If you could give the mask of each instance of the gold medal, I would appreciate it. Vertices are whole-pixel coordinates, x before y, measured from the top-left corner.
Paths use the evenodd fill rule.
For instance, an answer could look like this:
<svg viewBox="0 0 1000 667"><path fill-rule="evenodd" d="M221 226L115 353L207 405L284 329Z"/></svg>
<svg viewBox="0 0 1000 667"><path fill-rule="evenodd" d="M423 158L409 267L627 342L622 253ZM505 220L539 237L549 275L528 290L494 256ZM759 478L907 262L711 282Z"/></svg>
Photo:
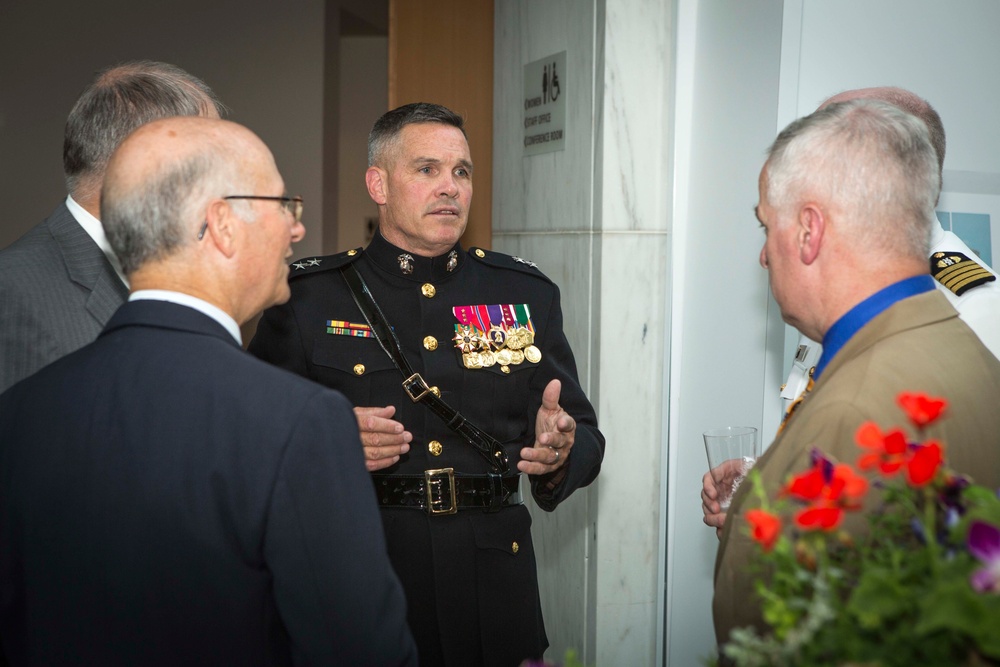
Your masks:
<svg viewBox="0 0 1000 667"><path fill-rule="evenodd" d="M537 363L541 360L542 355L540 351L535 345L530 345L524 349L524 356L529 362L533 363Z"/></svg>
<svg viewBox="0 0 1000 667"><path fill-rule="evenodd" d="M512 351L511 365L517 365L522 364L525 358L525 354L519 350Z"/></svg>
<svg viewBox="0 0 1000 667"><path fill-rule="evenodd" d="M479 354L482 363L482 367L490 367L496 364L496 357L494 353L490 351L486 351Z"/></svg>
<svg viewBox="0 0 1000 667"><path fill-rule="evenodd" d="M479 353L467 353L462 355L463 357L463 362L466 368L473 369L479 369L483 367L482 359Z"/></svg>
<svg viewBox="0 0 1000 667"><path fill-rule="evenodd" d="M495 356L496 363L498 363L505 366L510 364L512 359L512 351L508 349L504 349L497 352Z"/></svg>
<svg viewBox="0 0 1000 667"><path fill-rule="evenodd" d="M506 347L512 350L520 350L526 345L524 334L525 330L521 328L517 328L509 331L507 336Z"/></svg>
<svg viewBox="0 0 1000 667"><path fill-rule="evenodd" d="M473 333L470 327L456 325L456 333L453 338L456 347L464 354L473 352L476 348L476 337Z"/></svg>

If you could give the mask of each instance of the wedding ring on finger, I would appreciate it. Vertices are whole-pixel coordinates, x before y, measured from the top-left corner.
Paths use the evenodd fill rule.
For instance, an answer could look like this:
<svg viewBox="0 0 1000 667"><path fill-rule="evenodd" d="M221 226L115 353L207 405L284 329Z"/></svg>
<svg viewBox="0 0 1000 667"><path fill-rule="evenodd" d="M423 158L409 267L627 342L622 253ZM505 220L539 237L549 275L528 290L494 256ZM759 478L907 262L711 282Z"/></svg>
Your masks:
<svg viewBox="0 0 1000 667"><path fill-rule="evenodd" d="M560 458L560 454L559 450L555 448L550 446L549 448L555 453L555 458L553 462L549 465L554 465L558 462Z"/></svg>

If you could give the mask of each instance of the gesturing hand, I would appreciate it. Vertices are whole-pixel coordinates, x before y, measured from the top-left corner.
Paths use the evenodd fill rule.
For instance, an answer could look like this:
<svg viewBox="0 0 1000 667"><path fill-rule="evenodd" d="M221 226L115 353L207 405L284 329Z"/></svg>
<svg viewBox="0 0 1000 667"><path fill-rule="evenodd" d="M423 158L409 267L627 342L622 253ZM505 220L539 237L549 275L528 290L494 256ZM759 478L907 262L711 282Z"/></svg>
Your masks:
<svg viewBox="0 0 1000 667"><path fill-rule="evenodd" d="M566 464L575 440L576 421L560 407L559 402L561 391L561 384L559 380L551 380L542 394L542 404L536 416L535 441L532 447L523 447L520 453L522 459L517 466L519 471L530 474L542 474L554 472Z"/></svg>

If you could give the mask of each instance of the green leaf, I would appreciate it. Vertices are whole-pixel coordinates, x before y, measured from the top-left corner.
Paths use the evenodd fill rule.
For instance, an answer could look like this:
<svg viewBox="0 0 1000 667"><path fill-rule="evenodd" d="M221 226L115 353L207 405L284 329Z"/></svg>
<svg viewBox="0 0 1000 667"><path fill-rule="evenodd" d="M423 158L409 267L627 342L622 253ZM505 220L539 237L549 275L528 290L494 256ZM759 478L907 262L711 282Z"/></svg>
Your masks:
<svg viewBox="0 0 1000 667"><path fill-rule="evenodd" d="M847 611L855 616L862 627L871 629L878 628L888 619L896 618L912 606L906 588L896 579L896 573L888 569L872 567L863 573L857 586L851 594L847 604Z"/></svg>
<svg viewBox="0 0 1000 667"><path fill-rule="evenodd" d="M969 630L969 634L974 638L976 645L982 653L992 658L1000 659L1000 608L1000 596L994 595L978 595L978 599L982 606L982 614Z"/></svg>
<svg viewBox="0 0 1000 667"><path fill-rule="evenodd" d="M985 610L979 598L965 581L959 580L940 581L927 591L926 595L920 603L920 617L914 629L916 635L927 635L937 631L961 635L967 634L971 628L977 625Z"/></svg>

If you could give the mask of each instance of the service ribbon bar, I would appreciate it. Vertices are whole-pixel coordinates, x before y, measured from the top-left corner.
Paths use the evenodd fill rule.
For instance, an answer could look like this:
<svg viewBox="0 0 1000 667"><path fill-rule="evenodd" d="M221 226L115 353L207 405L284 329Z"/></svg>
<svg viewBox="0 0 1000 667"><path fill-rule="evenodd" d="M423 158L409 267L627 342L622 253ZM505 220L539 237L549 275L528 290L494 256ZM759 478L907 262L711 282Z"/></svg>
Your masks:
<svg viewBox="0 0 1000 667"><path fill-rule="evenodd" d="M368 338L374 336L368 324L360 324L339 320L328 320L326 323L326 333L334 335L342 335Z"/></svg>

